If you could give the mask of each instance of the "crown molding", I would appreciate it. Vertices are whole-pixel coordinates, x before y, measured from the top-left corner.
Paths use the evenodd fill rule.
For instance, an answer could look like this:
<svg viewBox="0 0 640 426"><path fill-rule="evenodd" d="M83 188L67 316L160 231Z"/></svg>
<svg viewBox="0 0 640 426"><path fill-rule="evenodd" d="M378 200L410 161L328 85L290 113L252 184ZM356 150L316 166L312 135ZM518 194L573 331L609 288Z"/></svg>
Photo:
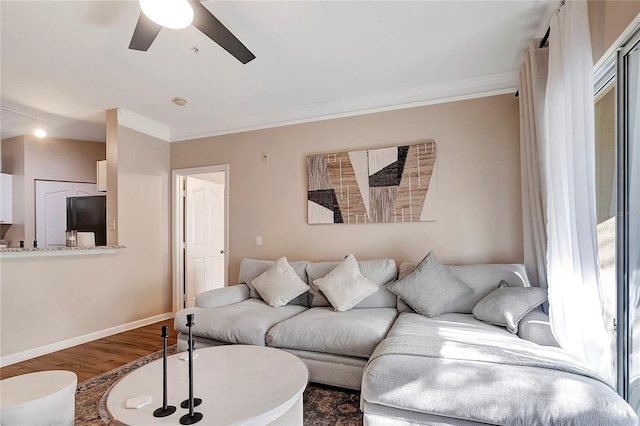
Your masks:
<svg viewBox="0 0 640 426"><path fill-rule="evenodd" d="M194 139L277 127L388 111L479 98L516 92L517 87L518 71L513 71L483 77L425 86L409 89L335 101L304 105L288 110L244 117L237 122L228 127L223 127L228 122L220 123L220 127L204 133L188 134L175 134L175 128L170 142L175 142Z"/></svg>
<svg viewBox="0 0 640 426"><path fill-rule="evenodd" d="M153 120L146 117L123 108L117 108L117 120L118 124L151 136L163 140L167 142L171 142L171 134L170 127L159 122Z"/></svg>

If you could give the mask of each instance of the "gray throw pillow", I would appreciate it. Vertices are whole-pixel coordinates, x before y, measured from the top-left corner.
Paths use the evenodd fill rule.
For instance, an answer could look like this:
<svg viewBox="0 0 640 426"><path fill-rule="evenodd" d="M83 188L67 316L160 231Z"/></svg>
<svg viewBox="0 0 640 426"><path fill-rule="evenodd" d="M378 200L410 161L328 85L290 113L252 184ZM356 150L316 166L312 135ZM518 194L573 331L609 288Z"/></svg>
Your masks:
<svg viewBox="0 0 640 426"><path fill-rule="evenodd" d="M509 287L507 283L503 280L496 289L486 296L475 305L472 312L475 318L479 320L487 323L505 327L512 333L518 333L518 323L530 312L544 302L547 298L547 293L546 289L537 287Z"/></svg>
<svg viewBox="0 0 640 426"><path fill-rule="evenodd" d="M316 279L313 283L326 297L333 307L335 311L347 311L351 309L360 302L378 291L380 287L363 276L360 271L356 259L351 253L346 259L324 277Z"/></svg>
<svg viewBox="0 0 640 426"><path fill-rule="evenodd" d="M269 269L256 278L252 280L252 284L264 301L271 307L278 307L286 305L289 302L309 290L309 286L299 277L293 268L287 261L286 257L282 257L275 262Z"/></svg>
<svg viewBox="0 0 640 426"><path fill-rule="evenodd" d="M389 286L389 290L393 292L418 313L428 317L436 317L445 311L447 307L457 300L474 292L466 284L455 277L438 261L434 254L430 252L416 267L412 272L402 279Z"/></svg>

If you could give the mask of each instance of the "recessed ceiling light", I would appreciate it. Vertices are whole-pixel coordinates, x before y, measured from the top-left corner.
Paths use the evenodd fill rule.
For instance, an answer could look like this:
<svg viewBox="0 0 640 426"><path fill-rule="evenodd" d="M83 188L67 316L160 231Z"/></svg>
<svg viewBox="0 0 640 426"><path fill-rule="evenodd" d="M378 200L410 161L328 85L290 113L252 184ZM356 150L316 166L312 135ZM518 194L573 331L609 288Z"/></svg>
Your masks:
<svg viewBox="0 0 640 426"><path fill-rule="evenodd" d="M188 103L187 102L185 99L177 97L174 97L172 100L173 103L178 106L184 106Z"/></svg>
<svg viewBox="0 0 640 426"><path fill-rule="evenodd" d="M43 138L46 137L47 134L45 130L41 128L36 128L34 131L34 135L39 138Z"/></svg>

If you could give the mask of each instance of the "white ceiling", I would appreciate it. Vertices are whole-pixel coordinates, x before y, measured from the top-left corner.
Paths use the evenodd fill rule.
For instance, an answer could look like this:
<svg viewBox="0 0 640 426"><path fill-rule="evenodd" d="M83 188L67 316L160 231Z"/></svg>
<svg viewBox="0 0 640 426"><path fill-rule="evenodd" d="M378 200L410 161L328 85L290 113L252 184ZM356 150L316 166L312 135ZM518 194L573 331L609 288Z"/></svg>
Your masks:
<svg viewBox="0 0 640 426"><path fill-rule="evenodd" d="M140 10L137 1L1 1L1 104L46 119L49 136L104 141L104 110L112 108L123 108L169 126L172 141L277 125L429 103L445 98L462 98L513 90L526 45L545 25L551 1L509 1L286 1L207 1L203 2L258 58L244 66L192 26L183 30L163 29L147 53L127 49ZM2 111L2 138L31 132L36 122ZM188 105L180 108L170 102L174 96L186 98Z"/></svg>

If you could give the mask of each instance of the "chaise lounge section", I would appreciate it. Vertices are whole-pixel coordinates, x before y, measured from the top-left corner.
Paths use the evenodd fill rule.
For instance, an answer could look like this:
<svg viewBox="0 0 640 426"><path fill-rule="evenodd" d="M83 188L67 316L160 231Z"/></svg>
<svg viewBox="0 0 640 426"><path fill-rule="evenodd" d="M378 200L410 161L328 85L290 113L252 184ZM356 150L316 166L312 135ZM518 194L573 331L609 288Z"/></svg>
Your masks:
<svg viewBox="0 0 640 426"><path fill-rule="evenodd" d="M363 379L361 399L366 425L458 425L481 424L516 425L609 425L638 424L633 411L589 366L559 348L539 345L522 339L506 330L479 321L467 314L447 313L435 318L427 318L414 313L402 313L384 341L377 347L366 368Z"/></svg>

